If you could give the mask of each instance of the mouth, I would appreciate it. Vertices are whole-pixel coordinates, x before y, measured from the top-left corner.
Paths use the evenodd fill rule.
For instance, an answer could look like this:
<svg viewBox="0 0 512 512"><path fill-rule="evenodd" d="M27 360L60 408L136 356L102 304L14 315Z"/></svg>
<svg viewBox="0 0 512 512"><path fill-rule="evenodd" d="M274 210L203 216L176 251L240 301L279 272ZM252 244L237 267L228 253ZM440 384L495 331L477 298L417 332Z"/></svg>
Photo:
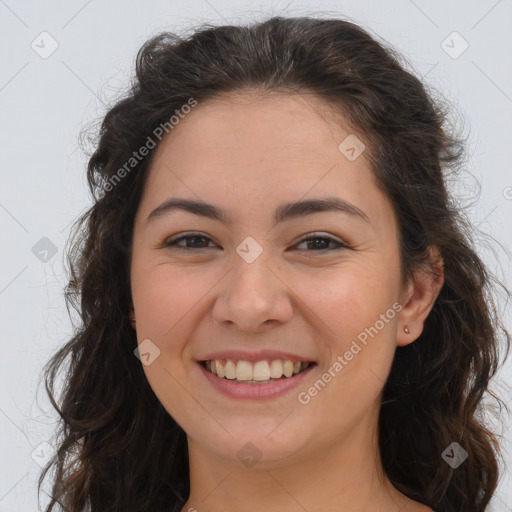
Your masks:
<svg viewBox="0 0 512 512"><path fill-rule="evenodd" d="M294 378L318 363L311 361L298 361L275 359L252 362L244 360L222 359L211 360L199 361L199 364L209 373L225 381L230 381L237 384L256 385L268 385L278 381L282 381Z"/></svg>
<svg viewBox="0 0 512 512"><path fill-rule="evenodd" d="M317 362L284 359L258 360L253 361L229 359L212 359L208 360L198 361L198 367L205 378L212 388L231 399L242 400L265 400L274 399L290 393L302 383L303 385L317 366Z"/></svg>

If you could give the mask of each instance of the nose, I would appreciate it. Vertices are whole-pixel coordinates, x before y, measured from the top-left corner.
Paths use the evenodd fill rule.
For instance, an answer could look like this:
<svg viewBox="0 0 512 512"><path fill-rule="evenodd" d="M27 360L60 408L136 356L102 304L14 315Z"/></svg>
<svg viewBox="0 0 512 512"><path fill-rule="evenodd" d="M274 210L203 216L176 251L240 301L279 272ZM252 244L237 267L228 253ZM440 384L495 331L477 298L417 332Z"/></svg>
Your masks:
<svg viewBox="0 0 512 512"><path fill-rule="evenodd" d="M237 330L257 332L289 321L293 314L292 300L290 284L282 276L278 265L273 264L264 251L261 255L250 263L238 256L234 258L234 267L222 282L223 287L216 300L213 311L214 320L224 326L236 326Z"/></svg>

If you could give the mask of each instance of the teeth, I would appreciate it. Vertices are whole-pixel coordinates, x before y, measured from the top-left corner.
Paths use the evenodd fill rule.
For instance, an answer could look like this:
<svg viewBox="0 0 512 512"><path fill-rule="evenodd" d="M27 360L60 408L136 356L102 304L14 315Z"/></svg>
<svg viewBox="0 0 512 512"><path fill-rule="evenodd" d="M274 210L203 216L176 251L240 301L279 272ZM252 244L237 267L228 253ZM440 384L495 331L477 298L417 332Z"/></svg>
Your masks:
<svg viewBox="0 0 512 512"><path fill-rule="evenodd" d="M259 361L254 364L253 369L253 380L264 381L270 379L270 367L267 361ZM237 374L237 378L240 379Z"/></svg>
<svg viewBox="0 0 512 512"><path fill-rule="evenodd" d="M283 373L283 369L282 362L279 360L272 360L270 366L270 377L273 378L279 378L281 377Z"/></svg>
<svg viewBox="0 0 512 512"><path fill-rule="evenodd" d="M235 363L233 360L213 360L205 362L205 367L213 374L223 378L240 381L257 381L261 382L284 377L288 378L306 369L312 363L298 361L294 363L290 360L276 360L268 361L264 360L253 363L244 360L240 360Z"/></svg>
<svg viewBox="0 0 512 512"><path fill-rule="evenodd" d="M253 380L253 365L247 361L239 360L236 366L236 376L237 380Z"/></svg>
<svg viewBox="0 0 512 512"><path fill-rule="evenodd" d="M292 362L288 360L285 360L283 364L283 373L286 377L290 377L292 376L294 367Z"/></svg>
<svg viewBox="0 0 512 512"><path fill-rule="evenodd" d="M224 368L225 376L226 378L231 380L236 379L236 367L233 361L229 360L227 360Z"/></svg>
<svg viewBox="0 0 512 512"><path fill-rule="evenodd" d="M214 373L218 375L220 377L225 377L225 373L224 368L219 360L214 360L216 361L210 361L210 362L213 368L214 365L216 367L214 369L217 371L212 371L212 373Z"/></svg>

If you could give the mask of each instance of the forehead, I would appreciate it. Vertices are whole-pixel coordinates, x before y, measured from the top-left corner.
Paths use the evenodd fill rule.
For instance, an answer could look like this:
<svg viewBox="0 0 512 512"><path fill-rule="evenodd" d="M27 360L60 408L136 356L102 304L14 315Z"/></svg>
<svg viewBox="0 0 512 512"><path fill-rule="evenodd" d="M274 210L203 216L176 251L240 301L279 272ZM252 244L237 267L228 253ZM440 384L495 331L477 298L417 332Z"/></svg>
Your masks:
<svg viewBox="0 0 512 512"><path fill-rule="evenodd" d="M175 150L177 146L185 144L184 149L192 146L201 151L186 155L189 160L196 155L201 158L208 157L228 158L231 153L233 159L240 156L243 160L282 157L299 160L305 156L309 159L319 157L323 160L332 156L338 156L338 143L353 131L335 113L333 108L312 94L286 94L282 92L263 93L258 91L248 91L228 94L199 103L197 107L180 121L157 151Z"/></svg>
<svg viewBox="0 0 512 512"><path fill-rule="evenodd" d="M272 204L320 195L339 195L364 208L375 209L374 215L382 215L378 211L379 206L386 207L385 200L375 184L375 180L364 152L351 162L338 146L354 133L347 123L343 123L329 105L312 95L278 93L264 95L258 92L228 95L200 103L177 124L157 148L147 179L141 209L146 212L171 196L188 197L211 203L222 201L224 207L229 210L229 204L247 201L252 205L274 210Z"/></svg>

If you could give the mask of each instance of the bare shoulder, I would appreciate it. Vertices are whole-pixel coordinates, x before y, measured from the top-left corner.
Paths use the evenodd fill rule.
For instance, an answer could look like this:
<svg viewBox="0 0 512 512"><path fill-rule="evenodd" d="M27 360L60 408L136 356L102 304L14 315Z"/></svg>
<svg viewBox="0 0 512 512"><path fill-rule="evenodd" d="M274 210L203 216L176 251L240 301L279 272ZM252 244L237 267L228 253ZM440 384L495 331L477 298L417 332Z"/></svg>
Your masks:
<svg viewBox="0 0 512 512"><path fill-rule="evenodd" d="M410 512L436 512L430 507L420 503L416 503L418 507L410 510L412 511Z"/></svg>
<svg viewBox="0 0 512 512"><path fill-rule="evenodd" d="M401 509L401 512L435 512L432 508L422 503L411 500L409 500L409 501L403 509Z"/></svg>
<svg viewBox="0 0 512 512"><path fill-rule="evenodd" d="M417 508L411 509L411 512L435 512L432 508L423 504L416 502Z"/></svg>

